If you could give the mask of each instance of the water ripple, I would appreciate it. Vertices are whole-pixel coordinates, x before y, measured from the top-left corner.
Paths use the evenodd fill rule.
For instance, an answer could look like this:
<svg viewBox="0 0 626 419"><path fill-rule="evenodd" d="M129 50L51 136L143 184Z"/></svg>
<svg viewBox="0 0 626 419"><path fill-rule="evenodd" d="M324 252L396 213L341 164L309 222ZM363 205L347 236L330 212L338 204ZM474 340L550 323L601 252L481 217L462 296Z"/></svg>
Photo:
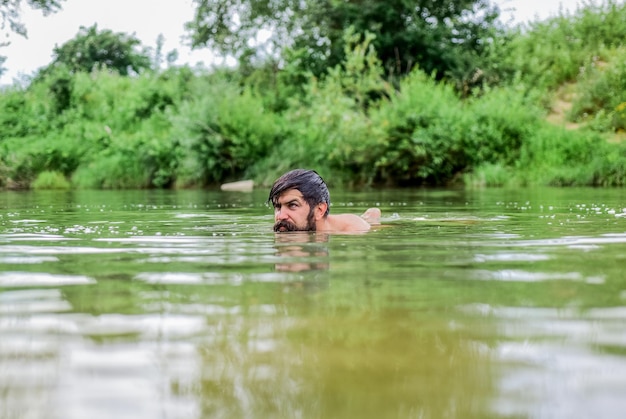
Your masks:
<svg viewBox="0 0 626 419"><path fill-rule="evenodd" d="M67 285L79 285L92 284L96 282L93 278L82 275L69 275L53 274L42 272L0 272L0 287L39 287L37 286L51 287Z"/></svg>

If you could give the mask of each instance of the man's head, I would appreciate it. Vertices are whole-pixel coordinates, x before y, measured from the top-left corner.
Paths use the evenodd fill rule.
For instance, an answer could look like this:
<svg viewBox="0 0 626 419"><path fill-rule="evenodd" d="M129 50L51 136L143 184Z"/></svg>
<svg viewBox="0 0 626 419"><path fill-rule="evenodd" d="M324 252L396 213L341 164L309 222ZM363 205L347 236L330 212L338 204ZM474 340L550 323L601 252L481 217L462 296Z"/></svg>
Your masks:
<svg viewBox="0 0 626 419"><path fill-rule="evenodd" d="M317 217L325 217L329 214L330 202L330 197L328 189L325 183L318 173L312 170L296 169L286 173L276 180L270 191L268 201L272 201L275 211L275 231L315 231Z"/></svg>

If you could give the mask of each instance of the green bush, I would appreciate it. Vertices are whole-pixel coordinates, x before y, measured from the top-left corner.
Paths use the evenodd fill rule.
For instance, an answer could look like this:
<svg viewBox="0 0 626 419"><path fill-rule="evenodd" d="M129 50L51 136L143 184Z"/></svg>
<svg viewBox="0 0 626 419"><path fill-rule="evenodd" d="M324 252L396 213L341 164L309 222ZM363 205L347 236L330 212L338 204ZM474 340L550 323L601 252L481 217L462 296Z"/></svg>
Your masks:
<svg viewBox="0 0 626 419"><path fill-rule="evenodd" d="M345 60L318 79L297 71L298 64L270 62L256 70L251 66L202 74L185 67L127 77L104 70L89 73L71 72L61 66L39 74L28 87L15 86L0 91L0 186L15 188L34 186L57 173L82 188L163 188L213 185L225 181L252 178L262 184L269 184L281 173L296 166L320 170L331 184L447 185L462 179L473 185L624 185L625 146L608 143L598 132L626 130L626 46L622 45L626 26L626 6L610 0L601 5L587 4L577 11L509 32L504 39L493 39L494 65L513 77L506 83L493 72L476 83L498 79L501 86L469 91L461 98L454 87L439 82L416 67L407 77L394 79L395 86L388 85L370 35L345 31ZM572 115L597 132L556 128L541 122L543 110L564 82L578 81Z"/></svg>
<svg viewBox="0 0 626 419"><path fill-rule="evenodd" d="M588 131L569 131L563 128L545 125L530 136L521 149L520 159L516 163L516 170L523 184L532 184L562 186L598 186L606 184L617 185L623 183L624 179L620 171L624 163L623 159L624 155L619 149L619 145L609 143L601 135Z"/></svg>
<svg viewBox="0 0 626 419"><path fill-rule="evenodd" d="M284 134L280 118L275 114L265 110L262 98L248 89L242 89L235 84L224 80L207 78L200 78L196 82L191 99L180 106L180 112L172 117L173 129L173 138L181 145L181 161L177 173L177 182L178 186L193 185L207 185L248 176L251 166L268 155L271 148L281 143Z"/></svg>
<svg viewBox="0 0 626 419"><path fill-rule="evenodd" d="M55 171L72 178L80 187L113 188L138 187L168 187L174 184L180 155L178 143L172 140L170 116L189 92L189 83L194 76L188 68L167 70L163 74L146 73L133 79L104 71L70 74L59 69L37 79L25 90L10 90L0 96L0 106L8 111L0 115L5 123L0 129L0 163L4 169L5 184L9 181L18 187L27 187L43 171Z"/></svg>
<svg viewBox="0 0 626 419"><path fill-rule="evenodd" d="M393 91L382 77L382 67L371 44L372 36L368 34L361 36L348 30L345 36L346 45L345 49L346 61L328 71L328 75L321 81L311 76L304 89L304 95L301 101L292 101L290 107L284 114L284 119L289 129L289 138L273 150L262 170L258 169L259 176L265 172L264 182L270 173L272 177L280 173L266 166L277 166L282 171L295 167L312 167L326 173L330 183L344 184L351 183L372 183L375 174L374 161L384 143L383 129L369 118Z"/></svg>
<svg viewBox="0 0 626 419"><path fill-rule="evenodd" d="M519 152L528 137L538 129L542 116L542 111L536 104L539 100L538 94L533 92L526 93L520 85L515 85L505 88L487 89L482 96L468 100L464 109L464 129L461 140L462 146L467 152L471 167L484 163L501 163L507 165L513 164L519 157Z"/></svg>
<svg viewBox="0 0 626 419"><path fill-rule="evenodd" d="M68 177L81 165L88 162L109 145L111 136L110 131L106 125L88 120L82 120L65 124L59 129L51 129L48 133L36 136L29 136L8 138L0 143L0 160L10 169L7 176L20 185L27 187L36 177L38 173L45 171L59 172Z"/></svg>
<svg viewBox="0 0 626 419"><path fill-rule="evenodd" d="M122 133L115 135L111 135L107 141L107 146L83 161L74 174L72 180L77 187L85 189L127 189L150 188L164 188L172 186L176 179L176 172L180 155L178 144L170 140L170 125L168 120L163 116L156 115L139 125L139 129L132 133Z"/></svg>
<svg viewBox="0 0 626 419"><path fill-rule="evenodd" d="M472 172L464 174L463 178L465 186L469 188L498 187L510 187L516 185L512 169L501 164L495 163L486 163L478 165Z"/></svg>
<svg viewBox="0 0 626 419"><path fill-rule="evenodd" d="M400 91L392 96L390 101L382 105L378 111L372 113L373 122L384 129L385 140L375 161L376 180L404 184L433 184L440 185L448 183L458 172L466 168L471 162L468 157L469 150L463 149L463 138L468 125L461 101L451 86L439 84L422 72L414 70L412 74L400 84Z"/></svg>
<svg viewBox="0 0 626 419"><path fill-rule="evenodd" d="M520 150L520 158L514 165L506 166L499 164L481 164L463 178L468 187L518 186L626 186L626 145L609 143L597 133L589 132L574 132L544 124L527 138Z"/></svg>
<svg viewBox="0 0 626 419"><path fill-rule="evenodd" d="M70 183L63 174L55 171L45 171L38 174L36 178L32 184L32 188L38 190L65 190L70 189L71 185Z"/></svg>
<svg viewBox="0 0 626 419"><path fill-rule="evenodd" d="M597 63L587 67L578 88L579 92L571 110L571 119L578 121L592 121L592 127L603 131L607 130L618 131L626 129L626 48L621 48L613 53L608 63Z"/></svg>
<svg viewBox="0 0 626 419"><path fill-rule="evenodd" d="M597 4L586 2L570 13L562 12L559 16L542 21L531 22L527 27L518 28L509 45L509 53L502 58L504 67L515 68L529 86L542 89L553 89L565 82L574 81L580 73L580 69L599 59L605 60L608 48L616 48L624 45L624 35L626 31L626 4L613 0L606 0Z"/></svg>
<svg viewBox="0 0 626 419"><path fill-rule="evenodd" d="M626 101L619 103L615 108L615 111L613 115L613 125L614 129L618 132L622 132L626 131Z"/></svg>
<svg viewBox="0 0 626 419"><path fill-rule="evenodd" d="M52 128L52 120L50 117L51 106L47 91L40 89L28 89L13 86L0 91L0 142L5 140L11 138L41 135L47 134Z"/></svg>
<svg viewBox="0 0 626 419"><path fill-rule="evenodd" d="M381 103L380 108L371 112L372 126L377 127L383 133L373 137L383 139L366 142L369 154L374 161L375 181L408 185L445 185L458 180L458 175L472 170L481 164L511 165L519 156L519 151L527 137L535 130L541 115L540 110L532 104L536 98L525 93L523 88L487 89L482 96L465 101L459 98L452 87L438 82L417 70L400 83L399 91L393 94L390 101Z"/></svg>
<svg viewBox="0 0 626 419"><path fill-rule="evenodd" d="M97 160L85 166L81 166L74 174L72 178L72 183L77 187L83 189L141 189L150 187L148 175L144 172L143 168L135 158L134 154L129 151L123 153L119 152L114 153L110 152L102 156Z"/></svg>

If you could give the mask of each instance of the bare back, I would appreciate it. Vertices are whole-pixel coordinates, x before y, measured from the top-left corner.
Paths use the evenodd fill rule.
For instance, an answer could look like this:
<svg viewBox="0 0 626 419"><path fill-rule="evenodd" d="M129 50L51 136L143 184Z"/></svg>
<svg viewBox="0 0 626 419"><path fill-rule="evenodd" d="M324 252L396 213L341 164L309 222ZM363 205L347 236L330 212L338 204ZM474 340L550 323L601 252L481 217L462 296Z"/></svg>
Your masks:
<svg viewBox="0 0 626 419"><path fill-rule="evenodd" d="M372 224L380 224L380 210L377 208L369 208L361 217L353 214L345 214L329 215L319 222L318 221L317 231L353 232L365 232L370 230Z"/></svg>

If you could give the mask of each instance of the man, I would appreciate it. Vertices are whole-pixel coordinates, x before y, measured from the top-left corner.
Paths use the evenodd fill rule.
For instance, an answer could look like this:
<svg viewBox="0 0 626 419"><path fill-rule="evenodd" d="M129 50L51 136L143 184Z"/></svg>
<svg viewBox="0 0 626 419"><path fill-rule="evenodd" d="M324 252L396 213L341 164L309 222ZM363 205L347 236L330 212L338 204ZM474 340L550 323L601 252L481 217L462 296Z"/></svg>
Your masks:
<svg viewBox="0 0 626 419"><path fill-rule="evenodd" d="M370 208L360 217L353 214L346 214L330 215L330 197L328 189L325 183L318 173L312 170L296 169L286 173L276 180L270 191L268 201L272 202L274 208L275 218L274 232L299 231L338 232L364 232L369 230L372 224L378 224L381 214L379 208Z"/></svg>

